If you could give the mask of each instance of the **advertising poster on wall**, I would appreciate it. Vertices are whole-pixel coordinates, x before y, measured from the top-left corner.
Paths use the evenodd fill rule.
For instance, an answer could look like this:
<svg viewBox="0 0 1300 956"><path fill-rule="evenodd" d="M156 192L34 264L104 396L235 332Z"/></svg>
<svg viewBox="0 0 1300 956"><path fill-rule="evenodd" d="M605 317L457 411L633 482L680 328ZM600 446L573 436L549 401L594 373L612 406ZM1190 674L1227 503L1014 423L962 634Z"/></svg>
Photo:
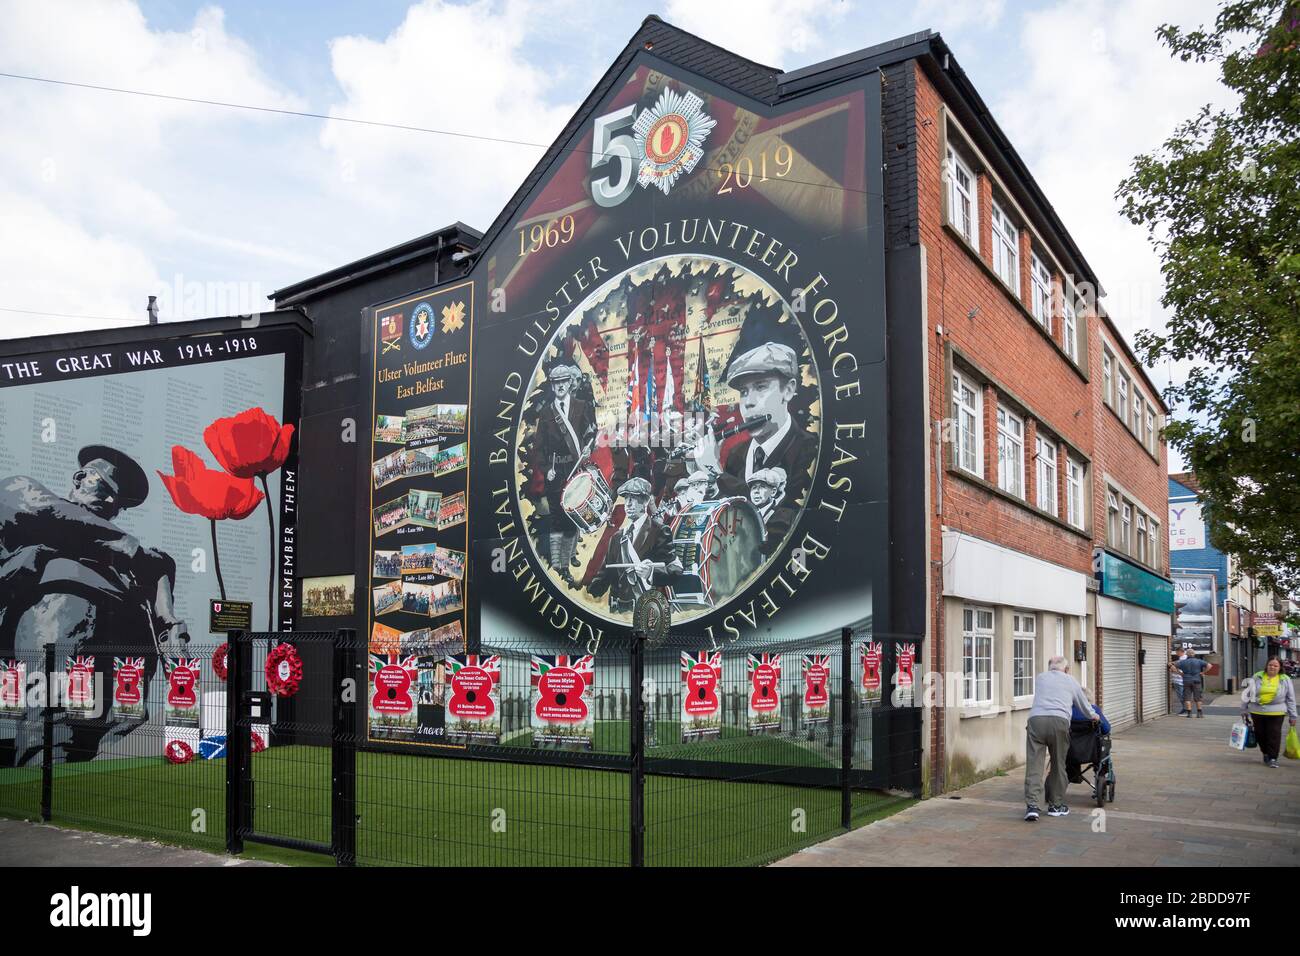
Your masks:
<svg viewBox="0 0 1300 956"><path fill-rule="evenodd" d="M1168 506L1168 530L1170 551L1200 550L1208 546L1205 526L1200 503L1194 501L1170 502Z"/></svg>
<svg viewBox="0 0 1300 956"><path fill-rule="evenodd" d="M76 719L78 756L139 755L137 732L163 738L163 722L177 712L166 700L173 690L160 662L168 654L184 654L188 640L206 641L210 601L254 600L258 629L292 630L295 624L296 427L300 397L302 331L268 315L257 329L208 324L203 334L141 333L141 339L7 357L0 365L0 547L9 567L25 569L0 580L0 655L26 659L52 643L58 660L94 659L92 683L104 699L97 717L62 712L55 720ZM139 704L148 721L110 706L116 658L142 659ZM12 741L24 732L10 721L0 725L0 764L24 760ZM64 760L70 735L57 730L55 761ZM23 720L40 721L38 710L27 707Z"/></svg>
<svg viewBox="0 0 1300 956"><path fill-rule="evenodd" d="M474 255L470 276L369 310L364 346L373 372L374 414L423 421L421 441L438 441L432 473L466 483L468 527L461 544L436 541L466 555L466 631L471 641L527 632L557 652L598 654L602 637L627 629L637 596L659 589L671 604L673 627L705 637L704 646L754 650L773 628L795 637L868 620L888 630L882 598L887 591L888 467L879 76L870 76L769 107L649 57L638 56L575 123L572 135L549 154ZM441 433L442 404L466 404L466 440ZM395 450L386 442L372 446L368 468Z"/></svg>
<svg viewBox="0 0 1300 956"><path fill-rule="evenodd" d="M689 742L720 738L723 718L721 699L722 665L722 655L720 651L704 650L694 654L684 651L681 655L682 706L680 718L682 742Z"/></svg>
<svg viewBox="0 0 1300 956"><path fill-rule="evenodd" d="M496 744L500 742L502 717L499 690L501 672L499 655L458 655L446 658L450 684L447 706L447 722L446 737L450 742L465 744Z"/></svg>
<svg viewBox="0 0 1300 956"><path fill-rule="evenodd" d="M592 750L594 745L594 715L591 703L591 690L595 676L595 663L592 655L532 655L530 665L531 705L530 709L533 746L566 749Z"/></svg>
<svg viewBox="0 0 1300 956"><path fill-rule="evenodd" d="M806 654L801 656L801 667L803 686L800 698L802 721L807 727L828 722L830 717L830 692L831 670L829 654Z"/></svg>
<svg viewBox="0 0 1300 956"><path fill-rule="evenodd" d="M1174 594L1174 647L1201 654L1218 651L1217 581L1215 574L1202 574L1173 571L1170 576L1173 582Z"/></svg>
<svg viewBox="0 0 1300 956"><path fill-rule="evenodd" d="M747 729L750 734L764 734L779 733L781 725L781 654L764 652L760 654L747 654L748 693L747 698Z"/></svg>

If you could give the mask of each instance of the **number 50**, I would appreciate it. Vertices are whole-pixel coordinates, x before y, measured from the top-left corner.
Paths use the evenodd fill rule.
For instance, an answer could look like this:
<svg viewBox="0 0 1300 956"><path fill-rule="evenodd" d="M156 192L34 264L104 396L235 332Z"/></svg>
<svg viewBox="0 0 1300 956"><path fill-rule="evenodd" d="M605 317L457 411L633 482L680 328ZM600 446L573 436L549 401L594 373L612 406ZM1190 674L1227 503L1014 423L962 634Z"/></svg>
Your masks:
<svg viewBox="0 0 1300 956"><path fill-rule="evenodd" d="M634 138L631 132L634 121L635 106L631 105L594 119L592 163L593 176L591 186L593 200L601 207L611 208L620 204L630 196L635 185L633 152Z"/></svg>

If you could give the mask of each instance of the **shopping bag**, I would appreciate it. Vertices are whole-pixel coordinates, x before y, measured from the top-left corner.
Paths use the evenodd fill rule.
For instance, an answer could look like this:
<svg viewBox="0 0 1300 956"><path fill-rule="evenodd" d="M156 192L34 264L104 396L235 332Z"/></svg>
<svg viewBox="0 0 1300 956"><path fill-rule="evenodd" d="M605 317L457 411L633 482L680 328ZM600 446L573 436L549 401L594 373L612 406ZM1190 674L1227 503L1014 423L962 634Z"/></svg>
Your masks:
<svg viewBox="0 0 1300 956"><path fill-rule="evenodd" d="M1245 749L1248 730L1247 726L1243 722L1239 721L1234 723L1231 729L1229 744L1231 748L1236 749L1240 751Z"/></svg>
<svg viewBox="0 0 1300 956"><path fill-rule="evenodd" d="M1297 734L1296 728L1293 726L1288 729L1285 748L1285 756L1291 759L1300 759L1300 735Z"/></svg>
<svg viewBox="0 0 1300 956"><path fill-rule="evenodd" d="M1253 724L1247 726L1248 728L1245 743L1245 749L1253 749L1257 747L1257 741L1255 731Z"/></svg>

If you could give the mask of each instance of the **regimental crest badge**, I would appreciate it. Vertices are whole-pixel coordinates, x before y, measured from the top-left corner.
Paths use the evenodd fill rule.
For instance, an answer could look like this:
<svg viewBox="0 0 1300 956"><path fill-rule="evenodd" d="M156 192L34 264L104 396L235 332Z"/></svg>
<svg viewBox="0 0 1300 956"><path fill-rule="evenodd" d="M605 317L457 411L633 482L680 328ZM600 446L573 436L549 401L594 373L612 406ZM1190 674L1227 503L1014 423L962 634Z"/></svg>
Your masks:
<svg viewBox="0 0 1300 956"><path fill-rule="evenodd" d="M428 346L432 339L435 330L433 309L427 302L420 302L412 312L409 335L412 345L418 350L423 349Z"/></svg>
<svg viewBox="0 0 1300 956"><path fill-rule="evenodd" d="M635 142L640 160L638 182L643 187L655 186L667 195L679 177L692 171L704 154L703 144L717 122L702 111L703 100L693 92L679 93L666 88L653 106L642 111L634 123Z"/></svg>

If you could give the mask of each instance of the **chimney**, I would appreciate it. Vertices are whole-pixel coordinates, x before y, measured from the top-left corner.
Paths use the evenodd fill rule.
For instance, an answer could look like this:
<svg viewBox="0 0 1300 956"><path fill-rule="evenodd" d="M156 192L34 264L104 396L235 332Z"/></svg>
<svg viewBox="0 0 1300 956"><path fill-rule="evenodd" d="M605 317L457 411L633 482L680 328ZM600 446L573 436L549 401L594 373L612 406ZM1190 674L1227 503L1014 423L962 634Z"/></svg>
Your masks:
<svg viewBox="0 0 1300 956"><path fill-rule="evenodd" d="M147 312L148 316L148 324L153 325L158 324L158 314L157 297L151 294L148 298Z"/></svg>

